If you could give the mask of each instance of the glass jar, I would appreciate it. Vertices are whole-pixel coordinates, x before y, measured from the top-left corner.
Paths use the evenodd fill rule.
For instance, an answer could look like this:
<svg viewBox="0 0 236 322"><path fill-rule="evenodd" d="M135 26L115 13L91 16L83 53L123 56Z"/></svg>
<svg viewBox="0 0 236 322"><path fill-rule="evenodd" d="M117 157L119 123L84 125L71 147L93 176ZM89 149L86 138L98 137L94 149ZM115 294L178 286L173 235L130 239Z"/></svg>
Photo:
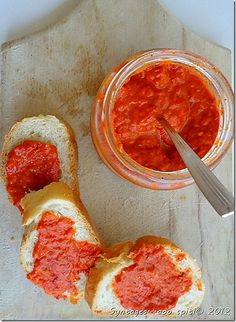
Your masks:
<svg viewBox="0 0 236 322"><path fill-rule="evenodd" d="M123 178L133 183L147 188L159 190L168 190L181 188L193 183L193 179L186 168L181 170L170 172L165 172L153 170L145 167L139 164L129 157L127 153L122 153L117 145L113 131L111 115L117 93L127 79L141 68L147 65L156 64L161 61L169 61L181 63L196 69L209 83L210 89L217 99L220 116L220 123L217 136L213 145L206 155L202 159L211 170L215 168L226 153L232 141L233 133L233 92L227 80L219 70L203 57L186 51L167 49L155 49L139 53L131 57L116 67L104 80L97 94L91 115L91 128L92 138L96 149L101 158L110 169Z"/></svg>

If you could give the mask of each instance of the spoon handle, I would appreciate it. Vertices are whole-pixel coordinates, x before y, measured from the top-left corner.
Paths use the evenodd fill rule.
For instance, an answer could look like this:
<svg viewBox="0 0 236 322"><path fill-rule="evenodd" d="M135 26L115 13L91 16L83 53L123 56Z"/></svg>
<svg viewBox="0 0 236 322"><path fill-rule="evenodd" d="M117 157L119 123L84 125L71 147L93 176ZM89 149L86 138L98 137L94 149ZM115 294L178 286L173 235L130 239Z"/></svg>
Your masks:
<svg viewBox="0 0 236 322"><path fill-rule="evenodd" d="M196 183L198 187L211 204L218 214L223 217L226 217L234 214L234 199L232 195L217 178L209 169L193 150L189 146L182 138L171 126L166 120L162 118L159 122L160 122L170 137L188 169Z"/></svg>

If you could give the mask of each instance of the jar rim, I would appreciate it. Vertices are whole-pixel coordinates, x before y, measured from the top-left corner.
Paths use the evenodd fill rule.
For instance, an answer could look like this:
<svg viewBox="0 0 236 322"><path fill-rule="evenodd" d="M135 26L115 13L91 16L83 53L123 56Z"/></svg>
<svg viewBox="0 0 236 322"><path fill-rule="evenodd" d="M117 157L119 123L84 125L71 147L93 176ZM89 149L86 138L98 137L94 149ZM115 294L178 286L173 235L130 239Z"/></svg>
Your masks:
<svg viewBox="0 0 236 322"><path fill-rule="evenodd" d="M148 176L151 181L155 182L160 180L170 182L184 182L187 184L194 182L187 168L175 171L167 172L149 169L141 165L135 161L126 153L117 148L111 120L111 113L117 93L126 80L133 74L143 67L156 64L161 61L171 61L184 64L194 68L204 79L207 79L214 90L214 95L218 95L220 102L218 107L220 112L221 132L219 131L216 139L212 147L202 159L212 170L215 167L229 148L232 141L233 133L233 92L228 82L222 73L206 59L196 54L186 51L171 49L152 49L147 51L141 52L132 56L116 67L113 71L104 81L98 92L104 93L102 112L102 120L104 131L104 135L108 145L114 155L121 164L133 173L137 172L141 176L143 175Z"/></svg>

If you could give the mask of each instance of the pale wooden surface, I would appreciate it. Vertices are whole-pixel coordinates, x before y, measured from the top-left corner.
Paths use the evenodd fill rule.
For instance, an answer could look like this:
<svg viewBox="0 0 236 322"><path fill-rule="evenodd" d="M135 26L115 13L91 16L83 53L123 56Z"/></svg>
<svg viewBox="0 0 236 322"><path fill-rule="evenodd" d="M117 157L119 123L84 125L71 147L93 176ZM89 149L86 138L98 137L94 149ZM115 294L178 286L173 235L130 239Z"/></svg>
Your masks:
<svg viewBox="0 0 236 322"><path fill-rule="evenodd" d="M72 126L77 136L79 149L79 178L82 198L101 234L108 243L118 242L128 238L134 239L145 234L153 234L168 237L195 257L202 268L206 289L205 298L202 307L205 313L190 318L225 320L233 317L233 218L220 219L194 186L172 192L152 191L129 184L112 173L100 160L92 144L89 129L89 121L91 106L98 87L106 74L118 63L137 51L157 47L169 47L189 50L207 57L214 64L230 79L231 68L230 64L231 58L230 52L195 35L161 8L158 1L152 0L80 0L75 10L61 22L37 34L3 45L1 55L1 141L14 122L24 117L39 114L54 114L67 120ZM0 242L1 250L0 319L87 319L92 318L85 301L78 305L74 305L48 297L41 291L27 281L20 266L18 253L21 237L21 219L16 209L11 206L1 185L0 191L1 209ZM232 188L232 160L230 153L223 160L216 170L217 175L227 187ZM231 307L231 316L207 315L211 306L215 308L220 307Z"/></svg>

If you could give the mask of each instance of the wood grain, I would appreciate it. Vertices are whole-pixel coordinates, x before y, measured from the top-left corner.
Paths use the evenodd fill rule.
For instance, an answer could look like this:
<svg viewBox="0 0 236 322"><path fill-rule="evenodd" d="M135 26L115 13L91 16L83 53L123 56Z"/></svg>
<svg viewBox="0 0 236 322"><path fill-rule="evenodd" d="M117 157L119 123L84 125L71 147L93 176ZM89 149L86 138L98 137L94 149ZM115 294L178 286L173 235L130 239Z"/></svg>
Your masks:
<svg viewBox="0 0 236 322"><path fill-rule="evenodd" d="M3 44L1 52L1 98L0 115L1 145L4 136L14 123L24 117L39 114L53 114L66 120L72 125L77 137L79 149L79 176L81 191L81 196L101 234L108 243L118 242L129 238L133 239L145 234L154 234L170 238L196 258L202 268L206 289L206 294L202 307L204 313L190 317L197 319L214 319L227 320L233 317L233 255L233 218L220 219L194 185L181 190L169 192L152 191L132 185L113 174L101 161L96 153L91 141L89 126L91 106L95 95L105 75L117 64L135 52L156 47L185 49L203 55L219 68L230 81L231 75L231 58L230 51L209 42L194 34L163 9L156 0L80 0L75 10L59 23L31 36ZM92 317L85 302L74 305L48 297L43 292L32 285L25 277L20 266L18 253L21 237L21 220L17 210L12 207L7 200L6 193L1 185L0 191L1 209L0 244L1 270L0 319L91 319ZM230 151L215 171L217 175L228 188L232 190L232 160ZM230 315L208 315L210 307L230 307Z"/></svg>

